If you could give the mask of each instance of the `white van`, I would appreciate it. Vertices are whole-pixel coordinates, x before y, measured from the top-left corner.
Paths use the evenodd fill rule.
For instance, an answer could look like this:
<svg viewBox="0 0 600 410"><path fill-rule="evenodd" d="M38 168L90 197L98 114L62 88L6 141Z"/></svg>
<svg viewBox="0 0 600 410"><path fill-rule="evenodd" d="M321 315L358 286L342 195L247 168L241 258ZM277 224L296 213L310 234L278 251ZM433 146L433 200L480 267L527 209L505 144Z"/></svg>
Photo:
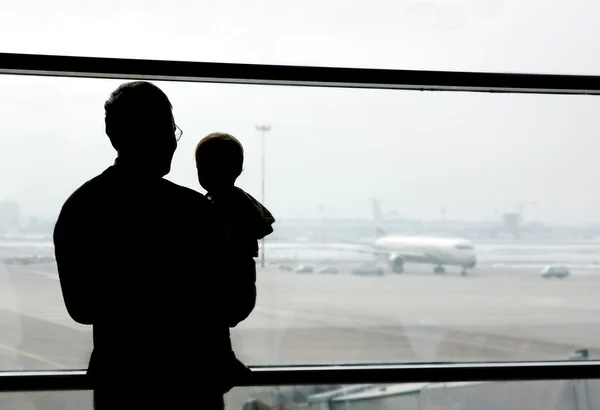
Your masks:
<svg viewBox="0 0 600 410"><path fill-rule="evenodd" d="M570 275L570 271L569 268L563 265L550 265L548 266L547 266L542 270L541 275L544 278L548 278L553 277L562 278L566 277Z"/></svg>

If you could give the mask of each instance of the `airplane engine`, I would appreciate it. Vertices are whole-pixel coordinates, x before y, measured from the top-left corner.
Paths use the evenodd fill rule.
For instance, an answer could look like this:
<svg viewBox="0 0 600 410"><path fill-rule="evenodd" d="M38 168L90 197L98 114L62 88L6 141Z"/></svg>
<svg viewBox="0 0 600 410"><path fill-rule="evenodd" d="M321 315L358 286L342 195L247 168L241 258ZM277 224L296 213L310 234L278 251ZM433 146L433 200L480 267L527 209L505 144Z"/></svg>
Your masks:
<svg viewBox="0 0 600 410"><path fill-rule="evenodd" d="M397 273L403 273L404 271L404 260L399 256L393 254L391 255L390 256L390 263L392 271L392 272Z"/></svg>

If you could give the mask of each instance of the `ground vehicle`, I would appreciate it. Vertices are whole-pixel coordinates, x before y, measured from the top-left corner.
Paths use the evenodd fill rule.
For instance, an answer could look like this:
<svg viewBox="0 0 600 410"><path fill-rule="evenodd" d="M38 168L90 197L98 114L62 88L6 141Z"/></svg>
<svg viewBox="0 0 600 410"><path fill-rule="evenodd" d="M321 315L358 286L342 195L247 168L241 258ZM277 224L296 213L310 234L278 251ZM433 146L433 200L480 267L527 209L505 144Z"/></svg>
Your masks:
<svg viewBox="0 0 600 410"><path fill-rule="evenodd" d="M306 265L301 265L295 269L295 272L298 273L312 273L314 272L314 268L312 266Z"/></svg>
<svg viewBox="0 0 600 410"><path fill-rule="evenodd" d="M326 274L335 274L339 272L339 271L337 268L330 266L322 268L319 271L319 273Z"/></svg>
<svg viewBox="0 0 600 410"><path fill-rule="evenodd" d="M570 271L569 268L563 265L548 265L542 270L541 275L544 278L548 278L553 277L562 278L566 277L570 275Z"/></svg>

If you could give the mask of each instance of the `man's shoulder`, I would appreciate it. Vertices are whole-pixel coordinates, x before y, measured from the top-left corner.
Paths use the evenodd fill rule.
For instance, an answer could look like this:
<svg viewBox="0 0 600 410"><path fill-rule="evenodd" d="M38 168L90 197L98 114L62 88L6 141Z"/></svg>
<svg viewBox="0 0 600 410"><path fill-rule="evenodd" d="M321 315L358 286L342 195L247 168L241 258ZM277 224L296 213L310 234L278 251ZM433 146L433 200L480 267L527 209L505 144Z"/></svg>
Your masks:
<svg viewBox="0 0 600 410"><path fill-rule="evenodd" d="M214 241L218 227L216 223L215 210L211 203L206 196L195 190L164 179L161 182L161 189L163 197L170 202L165 208L170 209L171 217L172 227L183 240L178 243L182 250L187 250L191 258L197 258L199 253L207 252L206 257L214 250Z"/></svg>
<svg viewBox="0 0 600 410"><path fill-rule="evenodd" d="M96 221L99 223L98 212L103 206L102 199L105 195L106 187L110 185L108 176L105 171L100 174L90 179L83 183L68 196L61 207L54 229L54 237L55 241L66 228L68 230L75 229L83 231Z"/></svg>
<svg viewBox="0 0 600 410"><path fill-rule="evenodd" d="M70 194L65 201L63 208L69 208L73 207L77 208L86 203L93 205L98 205L97 197L101 196L105 187L109 187L110 185L108 169L83 183Z"/></svg>
<svg viewBox="0 0 600 410"><path fill-rule="evenodd" d="M194 225L198 227L195 223L198 223L208 229L214 220L213 216L214 210L209 200L202 194L195 190L164 179L161 182L161 191L163 199L169 202L166 206L166 208L172 209L175 214L174 218L178 219L186 225Z"/></svg>
<svg viewBox="0 0 600 410"><path fill-rule="evenodd" d="M193 189L180 185L168 180L163 178L161 181L161 186L165 193L171 196L172 199L179 201L191 202L192 204L196 204L200 206L209 206L209 201L205 196L199 192Z"/></svg>

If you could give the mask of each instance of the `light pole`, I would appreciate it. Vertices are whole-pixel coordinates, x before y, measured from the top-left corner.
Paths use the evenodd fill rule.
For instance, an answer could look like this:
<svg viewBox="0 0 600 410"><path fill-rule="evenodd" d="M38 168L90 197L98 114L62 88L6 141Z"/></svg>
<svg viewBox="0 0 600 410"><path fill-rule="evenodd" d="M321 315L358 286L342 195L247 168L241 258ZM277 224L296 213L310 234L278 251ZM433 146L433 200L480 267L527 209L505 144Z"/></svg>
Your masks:
<svg viewBox="0 0 600 410"><path fill-rule="evenodd" d="M256 130L261 132L261 202L265 205L265 136L266 132L270 131L271 127L270 125L266 125L256 125ZM261 255L261 267L265 268L265 247L264 238L262 238L261 243L262 250Z"/></svg>

